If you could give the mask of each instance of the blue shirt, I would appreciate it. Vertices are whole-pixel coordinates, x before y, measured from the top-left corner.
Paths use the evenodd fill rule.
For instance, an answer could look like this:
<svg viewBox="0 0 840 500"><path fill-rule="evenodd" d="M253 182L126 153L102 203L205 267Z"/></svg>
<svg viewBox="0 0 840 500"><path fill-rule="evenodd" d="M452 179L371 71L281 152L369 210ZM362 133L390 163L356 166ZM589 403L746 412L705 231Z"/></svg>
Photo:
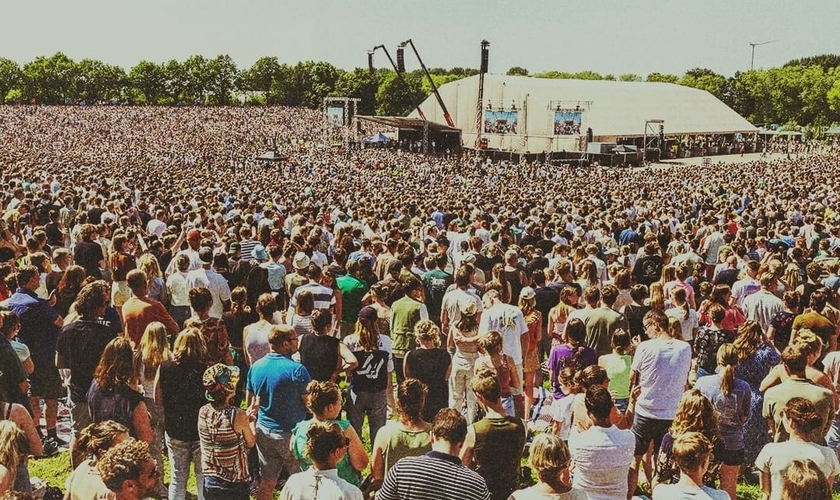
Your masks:
<svg viewBox="0 0 840 500"><path fill-rule="evenodd" d="M715 374L699 378L694 387L711 401L718 413L719 436L726 450L740 450L745 448L744 434L746 421L750 418L752 407L752 393L748 383L740 379L734 379L734 383L729 396L724 395L721 390L722 374Z"/></svg>
<svg viewBox="0 0 840 500"><path fill-rule="evenodd" d="M303 365L282 354L271 352L253 364L248 373L247 390L259 398L259 410L257 420L257 424L270 431L281 432L291 432L295 426L306 418L306 411L301 396L307 393L306 388L311 379L310 375Z"/></svg>
<svg viewBox="0 0 840 500"><path fill-rule="evenodd" d="M33 361L36 365L40 364L50 365L55 363L55 350L59 329L54 322L61 316L49 304L46 300L40 298L34 293L19 287L8 301L8 307L20 320L20 330L18 335L22 342L29 347Z"/></svg>

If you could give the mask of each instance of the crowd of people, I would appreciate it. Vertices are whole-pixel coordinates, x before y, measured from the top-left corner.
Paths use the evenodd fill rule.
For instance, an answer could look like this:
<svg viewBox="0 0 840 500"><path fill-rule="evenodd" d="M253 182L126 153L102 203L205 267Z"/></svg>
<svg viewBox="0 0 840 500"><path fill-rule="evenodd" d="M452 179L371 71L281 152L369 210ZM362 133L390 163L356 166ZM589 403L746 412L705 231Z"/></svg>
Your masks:
<svg viewBox="0 0 840 500"><path fill-rule="evenodd" d="M73 472L65 485L66 498L185 498L188 479L194 473L199 499L280 498L624 499L643 494L665 499L709 497L734 500L738 479L757 482L767 499L829 499L838 463L840 364L836 341L840 326L840 218L836 180L840 158L833 154L757 159L736 165L570 170L537 163L496 162L465 155L422 155L396 150L337 151L323 140L329 125L319 112L284 108L31 107L0 107L0 405L0 493L31 490L28 461L69 447ZM269 167L252 160L274 142L288 162ZM73 442L57 430L61 405L72 413ZM171 472L168 486L161 473L165 453ZM531 471L519 467L527 453Z"/></svg>

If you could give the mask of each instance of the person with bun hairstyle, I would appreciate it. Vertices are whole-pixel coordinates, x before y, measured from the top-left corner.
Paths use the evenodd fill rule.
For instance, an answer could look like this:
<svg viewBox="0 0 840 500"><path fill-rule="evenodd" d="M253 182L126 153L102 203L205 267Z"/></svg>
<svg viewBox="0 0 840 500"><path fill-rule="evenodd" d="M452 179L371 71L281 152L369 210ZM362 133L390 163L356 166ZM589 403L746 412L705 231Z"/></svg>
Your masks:
<svg viewBox="0 0 840 500"><path fill-rule="evenodd" d="M79 464L66 480L65 485L66 491L65 500L87 500L101 497L98 495L108 495L110 491L103 481L97 468L97 463L107 450L123 441L130 438L128 428L123 425L111 420L106 420L86 427L82 429L75 441L73 452L76 456L72 462Z"/></svg>
<svg viewBox="0 0 840 500"><path fill-rule="evenodd" d="M426 384L428 391L424 413L424 420L432 420L439 410L449 406L449 389L448 382L452 367L452 359L446 350L440 348L441 329L430 320L420 320L415 327L415 335L419 347L406 355L404 365L404 372L406 377L415 378Z"/></svg>
<svg viewBox="0 0 840 500"><path fill-rule="evenodd" d="M295 459L299 461L301 470L305 471L315 465L307 453L309 444L308 435L312 428L320 424L336 423L348 440L349 446L345 455L331 468L337 468L337 476L355 486L359 486L362 480L361 473L368 465L368 458L361 440L349 421L340 419L343 401L339 387L334 382L312 380L307 387L307 409L313 414L313 418L298 423L292 431L291 448Z"/></svg>
<svg viewBox="0 0 840 500"><path fill-rule="evenodd" d="M597 363L598 359L596 349L585 345L586 327L581 319L573 318L568 320L565 330L566 343L553 347L549 356L548 365L554 399L561 399L566 396L560 387L559 374L567 366L577 371L582 370L586 367Z"/></svg>
<svg viewBox="0 0 840 500"><path fill-rule="evenodd" d="M309 426L306 432L306 439L303 451L305 457L313 465L302 472L294 474L287 481L280 494L281 500L315 500L321 498L328 498L334 500L363 500L363 494L357 486L342 478L338 469L339 463L345 460L352 443L339 423L332 421L318 421Z"/></svg>
<svg viewBox="0 0 840 500"><path fill-rule="evenodd" d="M538 481L535 485L515 491L510 495L509 500L586 500L590 498L583 490L570 486L570 478L569 467L571 463L571 455L568 447L564 441L554 434L544 433L536 436L531 445L529 462L531 466L537 473Z"/></svg>
<svg viewBox="0 0 840 500"><path fill-rule="evenodd" d="M720 469L721 488L730 495L731 500L736 500L736 485L740 468L744 463L745 435L745 425L750 418L752 411L752 394L748 383L735 377L735 368L738 362L738 352L733 344L727 343L721 346L717 353L718 373L699 379L694 387L709 399L717 412L719 440L715 449L715 457L721 462Z"/></svg>
<svg viewBox="0 0 840 500"><path fill-rule="evenodd" d="M780 500L782 496L783 483L788 470L795 460L811 459L825 475L830 490L835 477L840 470L840 463L835 452L831 449L814 442L810 436L822 428L822 419L813 403L803 397L793 397L786 402L781 418L783 424L790 436L786 441L767 444L757 456L756 465L760 472L760 486L765 499Z"/></svg>
<svg viewBox="0 0 840 500"><path fill-rule="evenodd" d="M374 489L380 484L390 469L399 459L409 456L419 456L431 450L431 424L422 418L425 403L427 395L427 387L417 379L408 378L398 386L396 402L398 421L389 420L379 432L373 446L371 474Z"/></svg>
<svg viewBox="0 0 840 500"><path fill-rule="evenodd" d="M653 497L657 499L680 500L686 500L704 498L711 500L729 500L728 493L704 485L704 480L713 458L713 446L706 436L700 432L687 432L677 437L674 441L672 450L674 461L680 472L678 481L672 484L658 484L653 491Z"/></svg>
<svg viewBox="0 0 840 500"><path fill-rule="evenodd" d="M612 353L600 356L597 364L605 370L609 381L608 389L614 396L614 402L617 409L622 413L627 412L630 396L630 382L632 354L631 336L626 329L618 329L613 333L611 341Z"/></svg>

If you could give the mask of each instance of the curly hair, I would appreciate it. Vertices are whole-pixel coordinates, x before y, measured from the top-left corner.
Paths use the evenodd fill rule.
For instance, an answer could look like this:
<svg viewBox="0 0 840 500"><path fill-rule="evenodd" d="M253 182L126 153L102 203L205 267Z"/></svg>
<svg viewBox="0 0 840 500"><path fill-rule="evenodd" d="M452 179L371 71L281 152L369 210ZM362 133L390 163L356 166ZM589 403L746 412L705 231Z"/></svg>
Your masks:
<svg viewBox="0 0 840 500"><path fill-rule="evenodd" d="M341 401L341 392L338 386L334 382L328 381L320 382L322 381L312 380L307 387L306 406L308 410L318 417L322 415L328 406Z"/></svg>
<svg viewBox="0 0 840 500"><path fill-rule="evenodd" d="M423 341L434 341L434 344L437 348L440 344L440 340L441 332L439 327L435 323L430 320L419 320L415 326L414 335L418 342Z"/></svg>
<svg viewBox="0 0 840 500"><path fill-rule="evenodd" d="M309 428L307 432L307 439L305 447L305 454L314 464L323 465L328 463L330 454L337 450L349 445L349 439L344 434L339 424L335 422L332 421L328 422L314 422Z"/></svg>
<svg viewBox="0 0 840 500"><path fill-rule="evenodd" d="M81 288L76 298L76 310L82 318L87 320L93 319L96 312L102 307L108 305L110 300L104 281L94 281ZM76 266L81 268L84 273L84 268ZM65 278L68 276L65 272Z"/></svg>
<svg viewBox="0 0 840 500"><path fill-rule="evenodd" d="M91 424L81 430L75 444L74 451L74 463L81 463L81 456L97 455L105 452L113 446L116 438L122 435L128 436L130 430L125 426L112 420L106 420L98 423Z"/></svg>
<svg viewBox="0 0 840 500"><path fill-rule="evenodd" d="M718 432L718 426L716 410L710 400L703 395L698 389L691 389L682 396L678 409L670 429L671 435L676 438L678 436L688 432L698 432L702 434L712 443L717 442Z"/></svg>
<svg viewBox="0 0 840 500"><path fill-rule="evenodd" d="M135 439L128 439L108 450L98 463L97 468L105 485L113 492L121 491L123 482L129 480L139 480L143 465L153 459L149 451L148 443Z"/></svg>

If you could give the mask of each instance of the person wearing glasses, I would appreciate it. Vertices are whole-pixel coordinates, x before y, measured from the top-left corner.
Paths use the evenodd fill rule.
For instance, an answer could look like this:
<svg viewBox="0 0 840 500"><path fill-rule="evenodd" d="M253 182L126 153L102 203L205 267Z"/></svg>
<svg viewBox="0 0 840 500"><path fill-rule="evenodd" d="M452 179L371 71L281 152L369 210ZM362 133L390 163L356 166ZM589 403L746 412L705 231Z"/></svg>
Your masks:
<svg viewBox="0 0 840 500"><path fill-rule="evenodd" d="M294 328L288 325L276 325L269 330L268 339L271 352L254 363L248 373L247 390L246 398L250 408L249 412L256 415L256 442L259 459L261 480L255 496L260 500L271 500L275 486L284 468L290 475L301 470L290 452L290 443L294 427L306 418L307 387L311 379L309 372L302 364L292 360L291 356L298 351L298 339Z"/></svg>
<svg viewBox="0 0 840 500"><path fill-rule="evenodd" d="M97 467L102 480L108 489L115 494L115 500L139 500L157 496L159 482L163 474L162 466L158 464L151 456L148 443L134 439L129 439L110 448L100 460Z"/></svg>
<svg viewBox="0 0 840 500"><path fill-rule="evenodd" d="M360 500L364 498L360 489L346 480L341 478L337 469L338 464L346 455L351 445L351 439L347 437L337 421L316 421L310 425L306 433L307 438L304 453L313 466L305 471L294 474L289 478L280 495L281 500L315 500L320 499L343 500Z"/></svg>

